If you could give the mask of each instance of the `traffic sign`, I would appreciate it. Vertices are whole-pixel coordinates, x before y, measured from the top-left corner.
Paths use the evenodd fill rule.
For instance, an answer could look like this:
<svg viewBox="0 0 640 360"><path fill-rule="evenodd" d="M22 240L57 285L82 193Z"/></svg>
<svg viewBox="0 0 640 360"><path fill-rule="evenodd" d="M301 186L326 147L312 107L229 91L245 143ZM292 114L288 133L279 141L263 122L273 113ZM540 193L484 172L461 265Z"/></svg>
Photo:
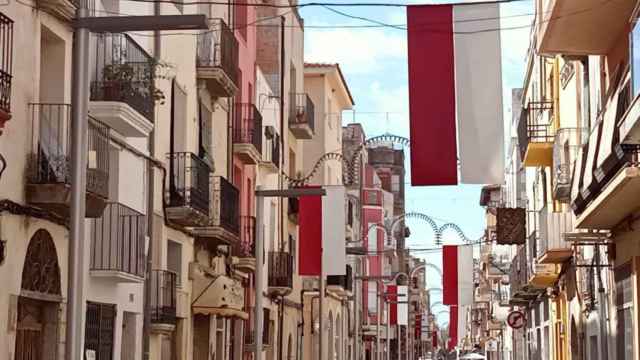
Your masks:
<svg viewBox="0 0 640 360"><path fill-rule="evenodd" d="M507 318L507 322L510 327L514 329L519 329L525 326L526 324L526 317L524 313L524 312L517 310L510 312Z"/></svg>

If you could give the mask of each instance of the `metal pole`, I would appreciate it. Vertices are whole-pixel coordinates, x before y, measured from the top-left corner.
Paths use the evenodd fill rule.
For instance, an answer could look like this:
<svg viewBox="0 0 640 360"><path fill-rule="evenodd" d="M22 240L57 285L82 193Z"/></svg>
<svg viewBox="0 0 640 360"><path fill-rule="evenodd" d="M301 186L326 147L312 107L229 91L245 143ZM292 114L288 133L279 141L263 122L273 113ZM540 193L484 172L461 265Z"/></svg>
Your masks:
<svg viewBox="0 0 640 360"><path fill-rule="evenodd" d="M379 279L376 283L376 359L378 360L382 360L381 358L380 343L380 319L381 313L380 315L381 310L380 301L380 285L381 281Z"/></svg>
<svg viewBox="0 0 640 360"><path fill-rule="evenodd" d="M389 303L385 301L385 306L387 310L386 313L387 314L386 319L386 360L390 360L390 348L391 350L390 341L390 337L389 333L390 327L390 305Z"/></svg>
<svg viewBox="0 0 640 360"><path fill-rule="evenodd" d="M264 261L263 257L264 245L264 226L263 222L264 204L264 197L256 194L256 221L257 225L255 250L256 265L255 276L255 303L254 314L255 342L254 359L257 360L262 360L262 355L263 315L263 283ZM260 190L262 186L257 186L255 190Z"/></svg>
<svg viewBox="0 0 640 360"><path fill-rule="evenodd" d="M89 50L90 32L86 27L78 26L75 30L74 35L72 71L72 92L71 155L71 182L70 186L71 194L69 244L68 301L66 311L66 360L77 360L83 358L84 320L85 313L84 288L84 278L85 272L84 259L85 243L84 234L86 199L86 181L88 110L89 78ZM86 0L80 0L76 12L76 18L80 19L89 16Z"/></svg>
<svg viewBox="0 0 640 360"><path fill-rule="evenodd" d="M355 343L354 347L355 359L349 359L352 360L360 360L360 333L359 335L360 326L359 307L361 306L361 302L359 298L359 294L362 287L357 283L362 280L355 279L356 284L355 285L355 298L354 305L355 317L354 315L355 322L354 326L356 327L354 332L355 336Z"/></svg>
<svg viewBox="0 0 640 360"><path fill-rule="evenodd" d="M321 245L320 250L320 257L321 261L320 266L319 292L319 347L318 351L319 355L319 360L323 360L324 338L324 300L325 290L324 281L325 275L324 277L323 257L323 245Z"/></svg>

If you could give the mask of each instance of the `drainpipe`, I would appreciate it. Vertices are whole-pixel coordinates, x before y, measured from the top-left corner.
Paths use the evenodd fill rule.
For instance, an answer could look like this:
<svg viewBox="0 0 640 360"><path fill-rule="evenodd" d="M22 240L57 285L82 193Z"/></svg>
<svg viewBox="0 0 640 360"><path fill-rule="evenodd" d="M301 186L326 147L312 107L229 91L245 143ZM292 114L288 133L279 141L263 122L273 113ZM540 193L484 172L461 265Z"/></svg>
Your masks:
<svg viewBox="0 0 640 360"><path fill-rule="evenodd" d="M276 145L281 147L281 155L279 161L280 168L282 173L283 158L285 153L283 143L284 145L284 97L285 61L285 16L280 16L281 23L280 40L281 45L280 48L280 97L279 95L280 103L280 144ZM283 337L284 296L281 296L281 303L279 309L279 332L278 339L279 343L278 347L279 359L283 359ZM280 251L283 251L284 243L284 205L283 207L284 198L280 197L278 198L280 214L279 218L280 228L280 237ZM281 174L278 178L278 188L283 190L283 179Z"/></svg>
<svg viewBox="0 0 640 360"><path fill-rule="evenodd" d="M143 302L144 306L142 359L145 360L150 360L150 348L151 306L151 279L153 263L154 235L154 228L153 224L155 187L154 166L151 162L147 161L147 174L148 179L147 190L147 235L149 239L146 257L146 270L144 287ZM154 33L154 59L156 62L160 61L161 42L160 33L157 29ZM153 128L149 134L148 148L151 159L155 157L155 132ZM160 16L160 2L154 3L154 16Z"/></svg>

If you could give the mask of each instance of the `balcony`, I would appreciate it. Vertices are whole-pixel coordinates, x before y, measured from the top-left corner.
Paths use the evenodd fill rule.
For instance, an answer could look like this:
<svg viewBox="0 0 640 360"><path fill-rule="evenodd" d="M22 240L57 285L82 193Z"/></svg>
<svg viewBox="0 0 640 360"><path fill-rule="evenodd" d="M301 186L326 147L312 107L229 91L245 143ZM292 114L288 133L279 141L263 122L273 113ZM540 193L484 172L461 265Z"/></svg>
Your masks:
<svg viewBox="0 0 640 360"><path fill-rule="evenodd" d="M512 260L509 277L511 298L510 303L514 305L520 305L525 304L534 299L539 295L540 291L534 289L529 286L530 270L527 259L525 246L520 246L514 259Z"/></svg>
<svg viewBox="0 0 640 360"><path fill-rule="evenodd" d="M552 180L553 198L558 201L567 202L570 200L571 185L574 163L581 145L581 141L580 137L581 133L579 129L571 128L563 128L558 130L555 139L553 146L553 175Z"/></svg>
<svg viewBox="0 0 640 360"><path fill-rule="evenodd" d="M282 296L287 295L292 291L293 275L293 256L287 252L279 251L270 251L268 254L268 294L276 296Z"/></svg>
<svg viewBox="0 0 640 360"><path fill-rule="evenodd" d="M90 88L90 114L111 127L116 131L126 137L146 137L153 128L154 111L155 99L161 95L154 87L156 67L151 56L127 34L95 34L95 60Z"/></svg>
<svg viewBox="0 0 640 360"><path fill-rule="evenodd" d="M235 95L238 89L238 56L239 52L238 43L233 33L229 28L223 19L213 19L211 22L210 30L197 35L197 45L196 64L197 78L204 80L210 94L216 97L231 97Z"/></svg>
<svg viewBox="0 0 640 360"><path fill-rule="evenodd" d="M539 53L550 55L562 54L567 55L604 55L614 46L628 26L635 2L631 1L570 0L548 0L542 1L538 0L538 7L536 13L540 15L536 25L537 49Z"/></svg>
<svg viewBox="0 0 640 360"><path fill-rule="evenodd" d="M167 219L182 226L190 227L207 226L210 222L210 184L211 170L208 164L193 153L187 152L168 153L169 171L168 204L166 210Z"/></svg>
<svg viewBox="0 0 640 360"><path fill-rule="evenodd" d="M109 203L106 207L102 217L95 220L91 226L91 242L90 272L92 276L112 279L118 282L126 282L141 283L145 276L145 239L146 217L134 210L122 204L116 203Z"/></svg>
<svg viewBox="0 0 640 360"><path fill-rule="evenodd" d="M572 198L572 207L576 216L576 229L611 230L637 210L637 199L640 194L639 148L636 141L628 145L620 141L628 136L629 124L638 122L640 108L637 98L631 103L630 98L631 87L628 73L624 81L620 81L620 85L614 88L601 115L601 120L590 135L588 144L579 156L579 165L576 169L573 184L575 194Z"/></svg>
<svg viewBox="0 0 640 360"><path fill-rule="evenodd" d="M288 198L288 216L291 221L297 224L298 223L299 209L299 199L297 198Z"/></svg>
<svg viewBox="0 0 640 360"><path fill-rule="evenodd" d="M270 136L265 137L264 148L262 154L262 158L261 165L264 166L267 171L271 173L277 173L279 170L281 157L280 153L281 139L279 134L272 132ZM272 128L271 126L266 128Z"/></svg>
<svg viewBox="0 0 640 360"><path fill-rule="evenodd" d="M262 158L262 117L259 111L255 105L246 103L237 103L235 109L235 116L233 128L233 151L241 160L247 164L259 164Z"/></svg>
<svg viewBox="0 0 640 360"><path fill-rule="evenodd" d="M232 250L232 254L234 257L234 267L245 272L254 272L256 267L255 252L256 228L256 218L253 216L240 216L240 242L233 246Z"/></svg>
<svg viewBox="0 0 640 360"><path fill-rule="evenodd" d="M552 101L541 101L539 102L529 102L527 107L522 110L517 129L519 148L524 165L528 167L547 166L552 166L553 156L553 144L555 136L554 111Z"/></svg>
<svg viewBox="0 0 640 360"><path fill-rule="evenodd" d="M27 203L56 213L64 217L68 217L70 209L71 193L71 171L70 167L71 129L71 106L67 104L49 104L40 103L29 105L32 118L33 139L32 152L28 161L26 196ZM86 188L86 217L95 218L102 216L109 193L108 189L109 177L109 128L103 124L90 118L88 128L88 146Z"/></svg>
<svg viewBox="0 0 640 360"><path fill-rule="evenodd" d="M0 135L1 133L5 122L11 119L11 98L12 76L13 46L13 27L14 21L1 12L0 13L0 49L2 49L0 61Z"/></svg>
<svg viewBox="0 0 640 360"><path fill-rule="evenodd" d="M211 268L203 266L198 263L190 263L190 277L193 281L193 286L192 293L194 299L191 304L193 313L209 315L216 315L226 317L234 316L244 319L248 319L248 314L243 311L244 303L244 290L241 281L219 273Z"/></svg>
<svg viewBox="0 0 640 360"><path fill-rule="evenodd" d="M327 278L327 290L336 294L340 296L348 296L352 293L353 289L353 281L352 270L350 265L346 265L345 275L329 275Z"/></svg>
<svg viewBox="0 0 640 360"><path fill-rule="evenodd" d="M197 227L192 230L197 237L206 238L212 238L223 242L223 243L232 245L238 242L240 233L239 210L239 192L236 187L223 177L216 176L212 178L213 186L213 198L211 202L212 206L210 211L211 217L210 221L204 225Z"/></svg>
<svg viewBox="0 0 640 360"><path fill-rule="evenodd" d="M296 138L301 139L310 139L314 136L315 107L313 102L306 93L292 93L290 96L290 105L289 128Z"/></svg>
<svg viewBox="0 0 640 360"><path fill-rule="evenodd" d="M151 275L151 296L150 300L151 304L151 316L152 329L159 330L172 330L175 326L176 322L177 286L176 280L177 276L175 273L165 270L152 270Z"/></svg>
<svg viewBox="0 0 640 360"><path fill-rule="evenodd" d="M383 195L381 190L376 190L370 189L368 190L363 190L363 205L368 206L382 206L383 199Z"/></svg>
<svg viewBox="0 0 640 360"><path fill-rule="evenodd" d="M70 21L74 19L75 15L75 12L80 0L36 0L37 8L49 13L50 13L59 18L66 21Z"/></svg>
<svg viewBox="0 0 640 360"><path fill-rule="evenodd" d="M271 335L272 330L270 325L271 323L270 309L266 308L263 308L263 326L262 343L264 348L270 345ZM244 348L245 352L253 351L255 348L255 342L256 338L255 336L255 332L247 320L244 327ZM254 311L254 308L249 308L249 312L253 315ZM256 317L252 317L253 322Z"/></svg>
<svg viewBox="0 0 640 360"><path fill-rule="evenodd" d="M561 264L570 259L573 255L573 251L571 242L566 241L564 237L564 233L570 233L573 229L573 215L569 212L556 212L550 211L545 207L539 214L540 235L538 253L538 262L542 264Z"/></svg>

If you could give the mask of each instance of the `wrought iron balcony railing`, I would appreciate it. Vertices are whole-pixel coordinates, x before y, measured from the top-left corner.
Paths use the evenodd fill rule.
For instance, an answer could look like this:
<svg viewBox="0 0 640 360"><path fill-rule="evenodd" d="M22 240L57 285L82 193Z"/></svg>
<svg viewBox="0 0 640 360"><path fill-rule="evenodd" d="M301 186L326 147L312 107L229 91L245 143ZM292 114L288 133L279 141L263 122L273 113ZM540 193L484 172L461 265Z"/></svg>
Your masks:
<svg viewBox="0 0 640 360"><path fill-rule="evenodd" d="M263 151L263 160L273 166L277 169L280 165L280 135L276 133L270 138L266 138L265 147L265 151Z"/></svg>
<svg viewBox="0 0 640 360"><path fill-rule="evenodd" d="M139 277L144 277L145 267L145 229L146 223L145 216L122 204L116 203L108 203L101 218L96 219L93 223L91 229L92 244L91 248L90 269L97 271L113 271L127 273Z"/></svg>
<svg viewBox="0 0 640 360"><path fill-rule="evenodd" d="M255 255L256 224L256 218L253 216L240 216L240 243L235 247L234 251L234 255L241 257L253 258Z"/></svg>
<svg viewBox="0 0 640 360"><path fill-rule="evenodd" d="M177 275L173 272L165 270L152 270L151 275L151 322L161 324L175 324L176 320L177 296Z"/></svg>
<svg viewBox="0 0 640 360"><path fill-rule="evenodd" d="M13 25L14 21L0 11L0 110L4 111L8 115L11 111L11 97L12 75L13 47Z"/></svg>
<svg viewBox="0 0 640 360"><path fill-rule="evenodd" d="M239 190L231 183L223 177L214 177L214 210L213 217L215 226L220 226L237 235L240 231L239 211L240 207L239 198Z"/></svg>
<svg viewBox="0 0 640 360"><path fill-rule="evenodd" d="M254 104L244 103L236 103L236 114L233 129L233 144L252 144L259 154L262 152L262 116L257 108Z"/></svg>
<svg viewBox="0 0 640 360"><path fill-rule="evenodd" d="M270 251L268 254L268 286L275 288L285 288L292 289L293 271L293 257L290 253L281 251Z"/></svg>
<svg viewBox="0 0 640 360"><path fill-rule="evenodd" d="M63 184L70 185L71 113L71 108L70 104L32 103L30 107L34 132L33 133L33 152L30 157L28 168L28 181L32 184ZM109 127L89 117L88 136L87 191L104 198L108 198L109 148Z"/></svg>
<svg viewBox="0 0 640 360"><path fill-rule="evenodd" d="M552 101L533 101L528 103L527 107L523 109L518 124L517 132L521 155L523 158L530 143L553 143L555 135L555 131L553 127L554 110Z"/></svg>
<svg viewBox="0 0 640 360"><path fill-rule="evenodd" d="M159 96L154 87L154 83L156 67L152 57L128 35L113 33L95 34L95 67L92 71L92 77L90 93L90 101L112 101L126 103L148 120L153 122L155 97Z"/></svg>
<svg viewBox="0 0 640 360"><path fill-rule="evenodd" d="M238 43L233 33L223 19L218 18L211 20L211 25L209 30L197 35L197 44L196 67L208 67L221 69L234 84L237 85L238 77Z"/></svg>
<svg viewBox="0 0 640 360"><path fill-rule="evenodd" d="M208 216L210 209L210 182L211 170L208 164L196 155L189 152L175 152L167 155L169 162L169 207L189 207L194 209Z"/></svg>
<svg viewBox="0 0 640 360"><path fill-rule="evenodd" d="M576 159L579 150L582 143L580 129L574 128L563 128L558 130L555 138L553 150L553 168L554 172L553 181L553 189L554 199L561 201L569 200L574 163Z"/></svg>
<svg viewBox="0 0 640 360"><path fill-rule="evenodd" d="M527 262L526 251L526 246L519 246L517 253L511 263L509 279L510 283L510 293L512 298L518 294L522 292L528 281L529 277L529 267Z"/></svg>
<svg viewBox="0 0 640 360"><path fill-rule="evenodd" d="M315 123L315 106L308 94L304 93L291 93L290 118L290 122L297 124L307 124L313 132Z"/></svg>
<svg viewBox="0 0 640 360"><path fill-rule="evenodd" d="M344 290L348 291L352 291L353 287L353 281L352 270L350 265L346 265L345 275L331 275L327 277L327 285L339 286L343 288Z"/></svg>

